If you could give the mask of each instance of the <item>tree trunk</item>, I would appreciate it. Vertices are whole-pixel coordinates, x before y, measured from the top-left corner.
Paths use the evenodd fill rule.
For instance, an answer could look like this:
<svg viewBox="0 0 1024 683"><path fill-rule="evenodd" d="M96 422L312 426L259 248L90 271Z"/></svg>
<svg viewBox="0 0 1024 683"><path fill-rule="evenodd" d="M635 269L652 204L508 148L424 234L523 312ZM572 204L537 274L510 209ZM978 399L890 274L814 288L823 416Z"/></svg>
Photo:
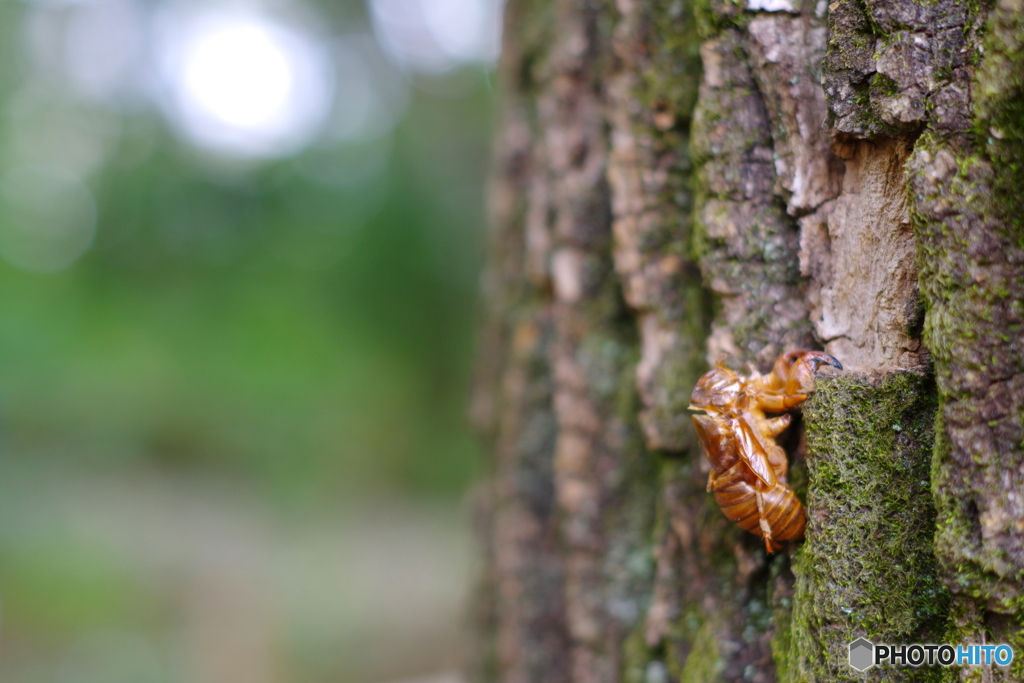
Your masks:
<svg viewBox="0 0 1024 683"><path fill-rule="evenodd" d="M477 503L486 570L476 603L471 668L472 680L509 683L711 681L1024 680L1024 213L1014 205L1024 182L1024 1L981 5L963 0L817 0L658 0L654 1L508 0L501 71L502 99L491 196L492 247L484 279L486 313L473 414L490 450L492 468ZM710 362L727 353L731 366L768 371L781 351L820 347L843 362L844 372L824 374L784 441L792 461L791 483L809 510L806 540L768 556L761 540L728 522L704 488L711 467L700 451L687 408L691 390ZM880 643L1010 643L1018 655L1011 668L874 668L861 675L848 666L847 645L861 635Z"/></svg>

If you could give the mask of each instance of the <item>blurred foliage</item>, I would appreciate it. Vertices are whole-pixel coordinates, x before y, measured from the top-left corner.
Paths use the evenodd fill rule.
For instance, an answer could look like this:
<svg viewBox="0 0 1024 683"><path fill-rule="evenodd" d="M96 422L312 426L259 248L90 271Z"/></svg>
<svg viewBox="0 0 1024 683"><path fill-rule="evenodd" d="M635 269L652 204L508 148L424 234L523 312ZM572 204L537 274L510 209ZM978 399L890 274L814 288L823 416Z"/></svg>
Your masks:
<svg viewBox="0 0 1024 683"><path fill-rule="evenodd" d="M392 491L443 496L461 491L474 470L475 452L464 422L468 368L471 361L474 300L483 230L482 201L491 100L483 71L452 75L470 85L459 99L414 89L407 115L389 137L330 148L311 147L294 158L249 165L216 160L183 146L152 111L118 117L119 137L103 166L85 179L98 204L96 243L78 262L56 274L31 273L0 262L0 434L7 453L62 452L99 470L135 464L206 470L241 477L285 501L317 504L340 497ZM8 3L3 8L0 83L9 96L19 82L16 8Z"/></svg>
<svg viewBox="0 0 1024 683"><path fill-rule="evenodd" d="M94 142L103 161L80 172L96 203L97 227L92 246L68 268L54 273L29 272L0 258L0 678L9 683L172 683L370 680L427 673L451 666L457 638L456 616L470 563L466 529L455 505L478 464L465 419L483 231L483 192L493 103L487 75L479 65L440 77L411 79L407 112L385 136L343 144L315 143L293 157L261 162L220 159L183 143L152 105L107 108L62 95L36 83L22 22L35 3L0 2L0 181L32 151L42 149L48 162L86 158ZM322 3L325 36L366 29L362 2Z"/></svg>

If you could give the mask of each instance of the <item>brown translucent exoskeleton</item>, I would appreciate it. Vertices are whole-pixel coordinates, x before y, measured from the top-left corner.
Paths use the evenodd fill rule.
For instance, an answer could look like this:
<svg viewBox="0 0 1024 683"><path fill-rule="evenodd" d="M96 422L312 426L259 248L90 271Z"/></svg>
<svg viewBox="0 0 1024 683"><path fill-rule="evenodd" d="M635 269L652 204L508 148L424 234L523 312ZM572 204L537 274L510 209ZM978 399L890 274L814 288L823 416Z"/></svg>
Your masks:
<svg viewBox="0 0 1024 683"><path fill-rule="evenodd" d="M744 529L763 537L768 553L781 549L781 541L802 539L805 530L806 515L802 504L787 483L788 463L785 452L776 442L776 437L789 426L792 417L784 412L800 405L813 389L815 373L823 363L841 369L840 361L822 352L800 350L782 354L768 375L752 374L744 377L727 368L722 360L700 379L692 392L690 409L705 411L705 415L694 415L693 419L704 453L712 465L707 487L728 518ZM765 413L784 413L769 419Z"/></svg>

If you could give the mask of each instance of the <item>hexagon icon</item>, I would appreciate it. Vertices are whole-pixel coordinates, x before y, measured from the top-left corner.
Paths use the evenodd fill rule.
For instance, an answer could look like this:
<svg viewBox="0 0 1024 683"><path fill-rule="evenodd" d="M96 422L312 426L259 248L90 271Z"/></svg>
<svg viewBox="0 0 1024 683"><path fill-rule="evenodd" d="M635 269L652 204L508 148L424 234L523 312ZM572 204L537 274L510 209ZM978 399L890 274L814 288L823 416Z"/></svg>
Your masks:
<svg viewBox="0 0 1024 683"><path fill-rule="evenodd" d="M849 663L851 667L859 671L865 671L873 665L873 653L874 647L872 643L864 638L859 638L849 644Z"/></svg>

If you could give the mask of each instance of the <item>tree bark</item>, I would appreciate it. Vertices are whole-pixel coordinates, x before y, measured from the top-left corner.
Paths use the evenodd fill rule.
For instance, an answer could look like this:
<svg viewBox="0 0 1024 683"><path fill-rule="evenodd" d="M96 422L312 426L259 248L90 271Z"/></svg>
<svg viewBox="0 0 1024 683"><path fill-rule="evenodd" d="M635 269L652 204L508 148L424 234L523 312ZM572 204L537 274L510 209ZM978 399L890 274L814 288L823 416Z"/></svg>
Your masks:
<svg viewBox="0 0 1024 683"><path fill-rule="evenodd" d="M1024 5L1018 0L983 5L957 0L818 0L679 0L591 2L584 0L508 0L501 67L501 106L491 191L491 250L483 280L485 311L473 412L492 464L476 503L485 570L475 605L470 665L471 680L507 682L945 680L1023 680L1024 674L1024 215L1014 204L1024 180ZM844 372L824 374L784 442L792 461L791 483L810 511L806 539L775 555L725 519L704 487L711 467L700 451L687 409L691 389L710 363L726 354L732 367L768 371L781 351L820 347L843 362ZM1019 655L1011 668L852 670L846 646L860 636L883 643L1010 643Z"/></svg>

